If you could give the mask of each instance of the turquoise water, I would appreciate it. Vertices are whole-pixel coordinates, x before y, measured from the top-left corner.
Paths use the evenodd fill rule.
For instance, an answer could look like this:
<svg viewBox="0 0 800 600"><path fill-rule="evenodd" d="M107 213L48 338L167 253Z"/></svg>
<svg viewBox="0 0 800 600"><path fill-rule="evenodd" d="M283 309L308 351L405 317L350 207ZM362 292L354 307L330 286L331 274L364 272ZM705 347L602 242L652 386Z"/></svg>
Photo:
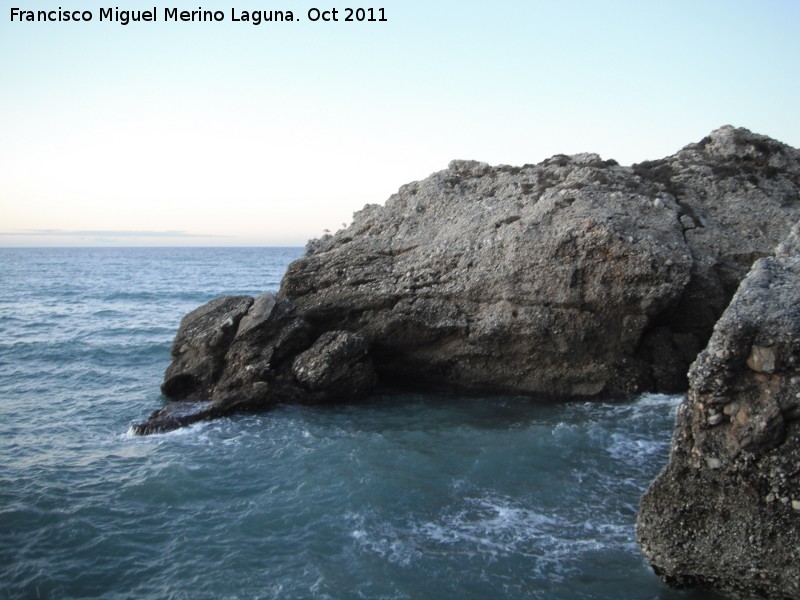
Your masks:
<svg viewBox="0 0 800 600"><path fill-rule="evenodd" d="M509 397L465 398L453 395L380 395L358 404L328 408L284 407L267 414L226 419L144 439L130 436L128 428L165 402L158 390L178 322L185 313L217 295L275 291L286 266L301 249L0 249L0 598L412 598L685 599L705 597L666 589L649 570L634 541L634 521L640 495L666 460L677 397L646 395L624 402L550 404Z"/></svg>

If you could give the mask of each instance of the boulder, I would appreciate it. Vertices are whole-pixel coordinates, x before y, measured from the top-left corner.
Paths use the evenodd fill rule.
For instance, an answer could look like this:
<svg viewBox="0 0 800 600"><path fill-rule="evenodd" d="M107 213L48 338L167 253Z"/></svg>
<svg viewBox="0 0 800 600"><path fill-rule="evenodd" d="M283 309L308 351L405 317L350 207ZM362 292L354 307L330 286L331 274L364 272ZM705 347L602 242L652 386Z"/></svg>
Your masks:
<svg viewBox="0 0 800 600"><path fill-rule="evenodd" d="M292 372L297 382L304 388L312 392L323 391L332 398L347 399L351 396L359 396L371 392L376 382L376 376L369 356L366 342L362 336L344 331L330 331L321 335L310 348L297 356L292 363Z"/></svg>
<svg viewBox="0 0 800 600"><path fill-rule="evenodd" d="M677 586L698 586L736 597L800 598L800 222L785 243L779 246L773 257L757 260L714 329L710 342L690 368L688 397L679 407L669 462L642 499L637 526L637 539L654 570L665 582Z"/></svg>
<svg viewBox="0 0 800 600"><path fill-rule="evenodd" d="M236 410L261 410L282 401L311 402L362 396L376 380L398 387L570 397L629 394L648 390L675 392L687 389L686 372L753 261L770 253L800 215L800 151L743 129L724 127L667 158L626 167L593 154L557 155L536 165L494 167L473 161L453 161L446 170L404 186L382 206L369 205L354 215L351 226L308 243L306 255L289 266L277 296L217 300L187 316L178 333L162 391L171 399L207 399ZM320 352L317 363L305 352ZM340 373L333 361L344 361Z"/></svg>
<svg viewBox="0 0 800 600"><path fill-rule="evenodd" d="M686 370L711 335L711 330L754 260L769 254L800 215L800 152L743 129L724 127L670 157L625 168L593 154L553 157L538 165L492 167L478 162L453 161L447 170L403 187L382 206L366 206L345 230L309 243L306 255L290 265L279 291L314 328L357 330L366 337L382 381L422 387L574 397L656 390L674 392L687 389Z"/></svg>
<svg viewBox="0 0 800 600"><path fill-rule="evenodd" d="M161 390L165 396L176 399L184 399L202 389L210 388L220 376L225 365L225 355L237 331L240 321L252 306L253 299L246 296L224 296L211 301L187 314L182 320L172 346L171 361L166 371Z"/></svg>
<svg viewBox="0 0 800 600"><path fill-rule="evenodd" d="M247 297L226 297L213 300L183 318L173 347L172 358L161 392L178 400L151 414L147 420L132 427L135 434L143 435L164 432L186 425L235 413L267 410L279 403L302 403L317 404L341 400L357 400L372 391L376 378L366 342L359 334L343 331L330 331L317 336L308 324L297 315L291 302L286 299L278 300L270 293L254 299Z"/></svg>

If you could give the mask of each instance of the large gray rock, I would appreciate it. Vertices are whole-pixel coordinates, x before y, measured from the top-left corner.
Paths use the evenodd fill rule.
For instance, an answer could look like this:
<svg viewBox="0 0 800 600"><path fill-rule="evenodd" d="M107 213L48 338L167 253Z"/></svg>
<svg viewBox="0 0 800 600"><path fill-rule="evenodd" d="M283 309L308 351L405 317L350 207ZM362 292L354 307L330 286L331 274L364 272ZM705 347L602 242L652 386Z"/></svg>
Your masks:
<svg viewBox="0 0 800 600"><path fill-rule="evenodd" d="M775 256L757 261L716 326L708 345L691 367L689 395L679 409L669 463L643 497L637 525L638 540L656 573L671 585L704 587L737 597L800 598L800 222L786 242L777 248Z"/></svg>
<svg viewBox="0 0 800 600"><path fill-rule="evenodd" d="M203 321L194 318L177 334L186 353L173 356L163 390L171 398L207 398L232 410L260 410L282 401L302 402L363 395L375 377L389 384L476 392L486 391L573 397L631 393L644 390L685 391L687 367L707 342L714 324L754 260L769 254L800 215L800 151L746 130L725 127L668 158L626 167L593 154L557 155L537 165L491 167L477 162L453 161L448 169L403 187L382 206L369 205L355 215L350 227L309 243L305 256L290 265L276 298L229 301L197 310L210 316ZM322 378L332 384L326 391L310 385L292 364L325 334L336 331L357 335L367 352L358 364L343 360L353 380L348 388L344 374ZM319 345L319 365L331 364L332 348L351 348L351 344ZM220 336L218 328L231 321L235 326Z"/></svg>
<svg viewBox="0 0 800 600"><path fill-rule="evenodd" d="M342 328L361 332L367 338L382 379L424 386L570 396L625 393L643 390L685 391L686 371L753 261L770 253L800 214L800 152L747 130L725 127L668 158L625 168L592 154L556 156L538 165L492 167L477 162L453 161L448 169L402 188L382 206L368 206L355 215L349 228L309 244L307 255L290 266L279 293L294 302L300 315L319 329Z"/></svg>

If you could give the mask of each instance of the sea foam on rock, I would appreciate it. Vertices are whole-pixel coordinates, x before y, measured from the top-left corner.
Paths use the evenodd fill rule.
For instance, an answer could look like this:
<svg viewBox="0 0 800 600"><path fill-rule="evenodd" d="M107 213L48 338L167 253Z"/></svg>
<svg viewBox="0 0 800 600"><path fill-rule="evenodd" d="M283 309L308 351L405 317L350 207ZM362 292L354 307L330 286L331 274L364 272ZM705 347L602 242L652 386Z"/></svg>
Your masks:
<svg viewBox="0 0 800 600"><path fill-rule="evenodd" d="M654 570L664 581L677 586L700 586L735 597L800 598L800 222L785 243L779 246L773 257L757 260L719 321L705 350L698 356L689 373L690 388L686 399L679 408L669 463L643 497L637 525L637 539Z"/></svg>
<svg viewBox="0 0 800 600"><path fill-rule="evenodd" d="M280 402L323 402L364 396L376 381L396 386L476 392L487 391L567 397L686 390L686 369L706 343L714 325L754 260L768 255L800 216L800 152L772 139L728 126L664 159L624 167L593 154L557 155L536 165L494 167L473 161L453 161L446 170L404 186L382 206L369 205L354 215L351 226L308 244L306 255L290 265L276 297L218 299L186 316L178 332L162 390L167 397L211 402L198 419L241 410L262 410ZM158 421L159 413L138 428L142 434L175 425Z"/></svg>

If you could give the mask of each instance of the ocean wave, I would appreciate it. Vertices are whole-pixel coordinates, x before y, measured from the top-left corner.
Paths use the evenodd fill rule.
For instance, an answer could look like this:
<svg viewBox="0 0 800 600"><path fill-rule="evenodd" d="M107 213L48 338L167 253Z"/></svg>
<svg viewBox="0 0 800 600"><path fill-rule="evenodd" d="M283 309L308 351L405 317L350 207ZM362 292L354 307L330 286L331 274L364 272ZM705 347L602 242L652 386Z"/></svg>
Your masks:
<svg viewBox="0 0 800 600"><path fill-rule="evenodd" d="M267 249L100 250L21 252L1 266L5 291L0 312L0 597L308 598L551 599L655 597L665 590L645 565L635 545L633 526L639 496L666 458L677 396L645 395L625 401L545 403L522 398L410 394L377 396L356 405L331 407L281 407L262 415L241 415L145 437L132 436L131 425L165 404L159 390L175 330L183 314L221 293L257 293L253 286L276 287L288 261L303 250L279 256Z"/></svg>

